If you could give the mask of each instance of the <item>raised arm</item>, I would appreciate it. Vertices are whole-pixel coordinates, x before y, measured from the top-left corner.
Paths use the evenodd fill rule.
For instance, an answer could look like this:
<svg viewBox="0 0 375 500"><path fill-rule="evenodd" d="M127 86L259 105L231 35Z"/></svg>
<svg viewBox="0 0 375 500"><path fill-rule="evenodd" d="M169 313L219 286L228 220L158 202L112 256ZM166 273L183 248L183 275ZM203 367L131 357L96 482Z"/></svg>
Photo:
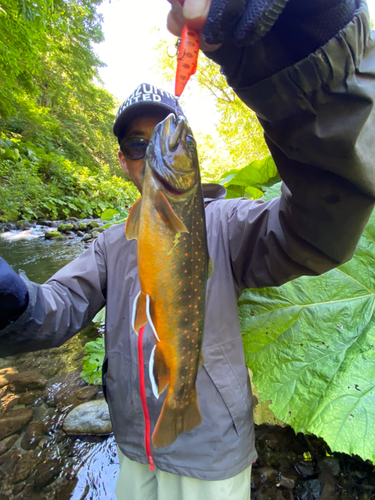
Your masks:
<svg viewBox="0 0 375 500"><path fill-rule="evenodd" d="M258 17L261 27L257 32L255 23L251 23L251 8L256 2L233 2L213 0L202 32L207 41L221 44L220 48L206 54L220 64L229 84L246 104L256 112L265 132L265 137L284 183L281 198L263 207L239 202L231 215L230 246L234 272L240 286L262 286L279 284L303 274L319 274L351 258L374 205L375 198L374 143L375 53L366 2L350 0L304 2L289 0L283 9L279 2L267 2L279 6L278 15L265 26L265 19ZM237 5L238 10L225 19L228 7ZM177 24L177 5L169 16ZM248 212L250 206L257 211Z"/></svg>

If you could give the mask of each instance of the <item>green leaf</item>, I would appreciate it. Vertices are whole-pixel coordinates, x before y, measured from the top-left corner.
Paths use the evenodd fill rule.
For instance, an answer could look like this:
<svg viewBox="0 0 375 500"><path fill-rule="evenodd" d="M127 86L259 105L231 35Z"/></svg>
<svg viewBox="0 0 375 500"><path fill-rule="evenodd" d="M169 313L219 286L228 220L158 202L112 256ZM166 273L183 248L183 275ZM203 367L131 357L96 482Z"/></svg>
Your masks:
<svg viewBox="0 0 375 500"><path fill-rule="evenodd" d="M92 321L95 323L104 323L105 321L106 307L103 307L95 316Z"/></svg>
<svg viewBox="0 0 375 500"><path fill-rule="evenodd" d="M265 201L279 197L281 194L281 182L275 184L267 190L262 198Z"/></svg>
<svg viewBox="0 0 375 500"><path fill-rule="evenodd" d="M101 216L101 220L112 220L115 215L120 213L118 210L112 209L107 208L102 214Z"/></svg>
<svg viewBox="0 0 375 500"><path fill-rule="evenodd" d="M81 376L87 383L97 385L101 385L102 381L102 365L104 360L105 352L104 337L100 337L94 341L88 342L85 347L86 356L83 359L83 369L81 373Z"/></svg>
<svg viewBox="0 0 375 500"><path fill-rule="evenodd" d="M375 216L374 212L361 239L357 252L351 261L319 277L303 277L277 288L270 288L246 290L239 300L239 312L247 363L254 373L253 380L261 395L262 400L272 400L271 408L276 416L288 423L298 432L311 433L323 437L333 451L356 454L375 463L375 270L372 264L375 259Z"/></svg>

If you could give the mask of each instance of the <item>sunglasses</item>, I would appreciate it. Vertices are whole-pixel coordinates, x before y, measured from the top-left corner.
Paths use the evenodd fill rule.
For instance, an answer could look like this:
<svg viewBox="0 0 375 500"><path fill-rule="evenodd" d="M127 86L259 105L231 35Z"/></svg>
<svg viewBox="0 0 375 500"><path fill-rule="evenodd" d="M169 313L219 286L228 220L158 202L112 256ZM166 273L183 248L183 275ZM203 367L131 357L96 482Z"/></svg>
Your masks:
<svg viewBox="0 0 375 500"><path fill-rule="evenodd" d="M129 137L123 139L120 144L120 148L123 153L128 159L135 160L141 159L145 157L146 151L150 140L140 137Z"/></svg>

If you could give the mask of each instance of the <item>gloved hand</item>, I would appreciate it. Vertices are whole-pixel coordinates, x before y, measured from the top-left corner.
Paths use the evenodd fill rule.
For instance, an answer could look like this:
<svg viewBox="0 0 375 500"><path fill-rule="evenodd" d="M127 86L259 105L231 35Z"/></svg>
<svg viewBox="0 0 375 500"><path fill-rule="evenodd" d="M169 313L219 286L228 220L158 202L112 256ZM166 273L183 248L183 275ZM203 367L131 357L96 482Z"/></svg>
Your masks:
<svg viewBox="0 0 375 500"><path fill-rule="evenodd" d="M182 7L178 0L168 0L173 7L168 17L168 29L177 36L185 23L194 29L200 30L204 43L201 48L206 52L211 51L210 44L221 44L213 47L216 52L208 55L221 65L232 87L249 86L303 59L323 45L349 23L359 3L359 0L207 0L185 0Z"/></svg>
<svg viewBox="0 0 375 500"><path fill-rule="evenodd" d="M29 301L28 291L26 285L20 277L18 276L4 259L0 257L0 330L4 328L12 321L14 321L19 318L26 309Z"/></svg>

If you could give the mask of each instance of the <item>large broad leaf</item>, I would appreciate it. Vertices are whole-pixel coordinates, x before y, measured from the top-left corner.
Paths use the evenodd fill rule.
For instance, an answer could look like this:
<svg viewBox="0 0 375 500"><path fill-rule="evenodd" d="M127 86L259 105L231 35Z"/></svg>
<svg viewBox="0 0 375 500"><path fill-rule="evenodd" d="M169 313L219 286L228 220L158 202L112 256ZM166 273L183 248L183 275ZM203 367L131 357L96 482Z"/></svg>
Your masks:
<svg viewBox="0 0 375 500"><path fill-rule="evenodd" d="M255 160L245 167L238 170L232 170L224 174L220 182L223 185L227 188L227 198L246 197L256 199L262 197L265 190L280 180L274 161L271 155L268 155L260 160Z"/></svg>
<svg viewBox="0 0 375 500"><path fill-rule="evenodd" d="M323 437L332 450L358 455L375 463L375 265L375 212L367 225L355 255L351 261L319 277L304 277L279 287L245 291L238 302L247 364L255 374L253 380L259 391L263 400L272 400L271 408L276 416L291 425L295 430Z"/></svg>
<svg viewBox="0 0 375 500"><path fill-rule="evenodd" d="M97 385L102 385L102 366L105 354L104 338L99 336L95 341L89 342L85 345L85 351L86 355L83 359L83 371L81 372L81 376L87 383Z"/></svg>

